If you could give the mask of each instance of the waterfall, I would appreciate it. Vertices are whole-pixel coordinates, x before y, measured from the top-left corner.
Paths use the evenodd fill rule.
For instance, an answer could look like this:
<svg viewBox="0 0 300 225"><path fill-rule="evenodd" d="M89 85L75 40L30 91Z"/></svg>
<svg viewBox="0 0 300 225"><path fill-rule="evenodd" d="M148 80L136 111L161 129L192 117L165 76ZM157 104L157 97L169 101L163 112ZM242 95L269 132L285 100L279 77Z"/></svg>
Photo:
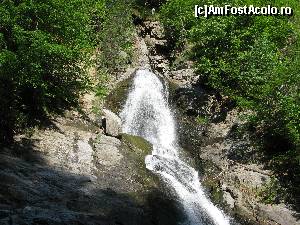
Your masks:
<svg viewBox="0 0 300 225"><path fill-rule="evenodd" d="M229 225L229 220L220 209L213 205L211 201L206 197L202 186L199 180L197 171L181 160L178 153L179 149L176 136L176 124L173 116L168 104L168 90L164 86L159 78L153 73L145 69L137 71L134 78L133 85L123 109L120 115L123 122L123 132L134 135L141 136L153 144L153 150L151 155L146 156L145 162L148 169L159 175L166 184L175 191L178 198L181 203L187 218L184 225L208 224L208 220L217 225Z"/></svg>

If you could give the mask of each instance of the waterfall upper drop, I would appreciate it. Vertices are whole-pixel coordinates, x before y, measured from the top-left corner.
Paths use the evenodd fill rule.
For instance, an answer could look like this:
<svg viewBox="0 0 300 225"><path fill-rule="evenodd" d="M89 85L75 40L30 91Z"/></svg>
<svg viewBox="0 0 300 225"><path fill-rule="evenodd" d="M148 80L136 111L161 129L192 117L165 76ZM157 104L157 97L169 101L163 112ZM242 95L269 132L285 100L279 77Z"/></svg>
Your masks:
<svg viewBox="0 0 300 225"><path fill-rule="evenodd" d="M180 159L178 154L179 148L177 142L175 121L168 104L168 90L164 86L159 78L153 73L145 69L136 71L132 87L124 107L120 115L123 122L123 132L143 137L153 144L153 149L152 154L146 157L145 162L148 169L158 174L168 186L174 190L180 201L184 209L187 219L184 224L196 225L197 224L205 224L208 218L218 225L229 225L229 219L224 215L222 211L212 204L205 194L199 180L198 174L195 170Z"/></svg>

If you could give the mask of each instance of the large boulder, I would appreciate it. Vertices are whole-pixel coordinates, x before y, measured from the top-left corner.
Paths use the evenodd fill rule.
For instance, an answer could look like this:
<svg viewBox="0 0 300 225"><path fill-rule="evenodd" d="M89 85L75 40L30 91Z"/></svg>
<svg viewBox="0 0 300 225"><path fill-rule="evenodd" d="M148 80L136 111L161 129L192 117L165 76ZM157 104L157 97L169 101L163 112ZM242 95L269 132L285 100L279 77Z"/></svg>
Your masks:
<svg viewBox="0 0 300 225"><path fill-rule="evenodd" d="M106 134L111 136L116 137L120 136L122 129L122 125L121 120L116 114L109 110L105 109L103 109L102 113L103 111L102 125L104 129Z"/></svg>
<svg viewBox="0 0 300 225"><path fill-rule="evenodd" d="M104 135L100 135L96 140L94 143L94 158L99 166L99 164L106 167L112 167L118 165L121 160L123 156L120 152L121 145L121 141L117 138Z"/></svg>

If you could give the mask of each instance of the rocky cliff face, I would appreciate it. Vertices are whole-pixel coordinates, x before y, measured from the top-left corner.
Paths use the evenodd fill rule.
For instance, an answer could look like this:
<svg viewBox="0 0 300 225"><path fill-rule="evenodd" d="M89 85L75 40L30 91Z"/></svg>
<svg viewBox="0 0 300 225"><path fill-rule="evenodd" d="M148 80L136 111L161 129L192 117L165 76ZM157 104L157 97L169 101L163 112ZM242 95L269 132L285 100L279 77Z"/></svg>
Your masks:
<svg viewBox="0 0 300 225"><path fill-rule="evenodd" d="M177 112L178 130L180 140L180 144L196 161L195 165L200 171L202 181L210 193L212 198L216 203L224 206L226 211L235 217L240 218L241 223L249 224L274 224L289 225L300 224L297 214L286 205L280 201L275 204L267 204L262 201L262 193L268 190L268 194L281 194L279 193L272 193L273 184L275 179L272 171L266 170L264 164L258 160L261 156L257 147L251 138L251 134L243 128L245 122L242 118L252 112L240 112L235 108L233 103L227 97L213 91L205 89L201 84L196 76L192 67L192 63L187 61L182 63L180 67L170 67L168 59L168 44L165 38L161 25L157 22L151 22L147 21L140 24L138 28L140 36L144 38L149 51L149 57L151 68L158 74L165 77L169 82L171 96L170 100Z"/></svg>
<svg viewBox="0 0 300 225"><path fill-rule="evenodd" d="M156 179L145 167L144 158L152 150L152 146L141 138L118 133L120 129L117 116L105 109L104 115L108 123L113 124L109 131L104 132L98 122L97 116L92 113L89 101L94 100L90 95L84 98L85 103L82 112L74 110L66 112L64 116L54 118L46 129L35 129L30 135L19 135L16 139L15 146L8 146L1 148L0 159L0 224L14 225L27 224L100 224L107 225L174 224L178 214L177 209L171 197L165 194Z"/></svg>
<svg viewBox="0 0 300 225"><path fill-rule="evenodd" d="M284 225L299 224L295 212L279 200L277 204L268 204L263 201L263 194L280 195L274 184L276 180L272 171L265 169L265 165L259 161L261 157L259 150L251 138L251 134L247 131L243 129L244 124L243 113L247 114L250 112L239 112L233 108L224 99L219 101L218 107L213 107L218 101L212 96L208 95L205 101L203 101L205 94L200 97L186 98L182 96L173 98L174 102L178 108L179 128L181 136L181 143L191 154L197 160L202 176L202 181L207 187L210 192L213 199L220 204L224 204L227 210L233 215L243 219L244 223L263 224L280 224ZM193 111L185 106L191 104ZM187 104L181 104L183 100ZM196 100L197 104L193 104Z"/></svg>

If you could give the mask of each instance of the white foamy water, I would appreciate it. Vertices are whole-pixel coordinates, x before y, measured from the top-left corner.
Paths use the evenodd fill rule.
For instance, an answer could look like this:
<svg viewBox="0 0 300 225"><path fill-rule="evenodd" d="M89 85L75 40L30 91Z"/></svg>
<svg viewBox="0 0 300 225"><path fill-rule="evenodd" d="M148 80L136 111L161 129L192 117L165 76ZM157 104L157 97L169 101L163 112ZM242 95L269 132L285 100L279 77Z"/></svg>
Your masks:
<svg viewBox="0 0 300 225"><path fill-rule="evenodd" d="M181 160L178 153L179 150L177 142L175 121L168 104L168 92L158 77L153 73L148 70L138 70L133 81L133 85L123 109L120 115L123 122L123 132L143 137L153 144L153 149L152 154L147 156L145 160L146 167L155 173L160 175L164 182L175 191L184 210L187 218L184 224L190 225L207 224L211 221L217 225L229 225L229 220L220 209L213 205L211 201L206 197L202 186L199 180L197 171Z"/></svg>

